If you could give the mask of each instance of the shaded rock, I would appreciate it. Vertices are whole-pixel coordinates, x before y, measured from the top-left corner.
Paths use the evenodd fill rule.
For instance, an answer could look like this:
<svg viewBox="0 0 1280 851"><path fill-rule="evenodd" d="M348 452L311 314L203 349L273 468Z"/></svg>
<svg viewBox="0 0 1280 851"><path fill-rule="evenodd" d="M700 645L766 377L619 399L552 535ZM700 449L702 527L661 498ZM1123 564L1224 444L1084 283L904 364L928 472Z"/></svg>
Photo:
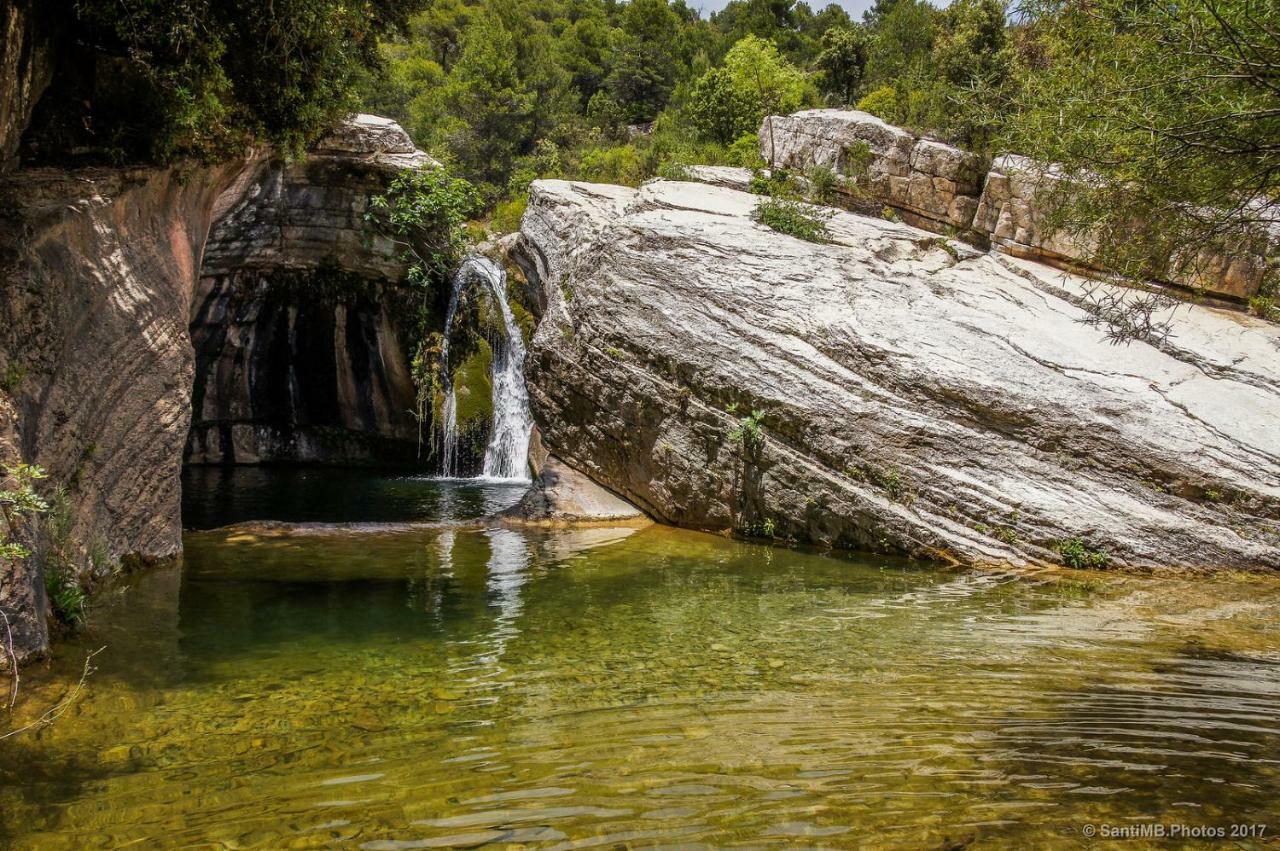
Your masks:
<svg viewBox="0 0 1280 851"><path fill-rule="evenodd" d="M191 317L191 334L197 357L193 391L193 420L186 460L197 463L414 461L418 455L418 428L413 413L416 395L407 354L419 298L402 284L407 267L391 240L370 234L363 223L368 199L404 167L434 164L393 120L360 114L320 141L304 162L268 162L235 192L209 237Z"/></svg>
<svg viewBox="0 0 1280 851"><path fill-rule="evenodd" d="M352 274L369 287L386 286L400 267L386 246L366 250L350 229L360 216L361 188L394 169L407 154L394 148L391 131L381 124L360 161L346 165L337 149L292 167L272 162L265 151L214 166L173 168L24 169L0 176L0 401L9 425L0 427L0 459L38 464L50 474L44 489L66 488L65 550L88 572L90 549L145 563L181 553L180 473L191 420L191 387L202 377L201 412L215 400L244 401L252 423L258 397L236 398L236 389L255 385L224 370L233 341L201 349L208 356L198 367L188 325L201 309L245 312L223 326L233 336L255 326L247 341L289 342L291 309L265 310L270 298L283 298L275 271L286 269L293 283L341 253L338 271ZM335 368L332 398L359 426L375 432L398 412L403 393L403 356L396 360L397 341L386 328L395 323L394 306L341 299L330 301L332 323L318 322L331 352L347 356L350 376ZM18 650L22 656L47 647L40 573L41 541L35 540L36 557L0 567L0 605L22 622ZM306 287L291 293L309 305L325 301ZM304 178L326 182L309 195L297 183ZM248 317L255 312L272 320L267 334ZM231 222L209 242L210 230L222 218ZM234 262L260 262L250 271L234 269ZM264 352L256 344L238 350L253 357ZM300 357L322 361L304 347ZM367 381L376 389L351 393ZM379 374L391 390L377 390Z"/></svg>
<svg viewBox="0 0 1280 851"><path fill-rule="evenodd" d="M1174 335L1166 345L1113 346L1084 320L1083 281L1042 265L978 251L907 226L840 213L830 223L835 244L804 243L751 221L754 196L706 185L660 181L635 189L540 180L533 185L518 250L543 289L547 306L530 350L528 372L535 415L550 452L663 522L972 563L1059 561L1058 548L1073 539L1129 567L1280 567L1280 429L1280 328L1236 313L1183 305L1172 314Z"/></svg>
<svg viewBox="0 0 1280 851"><path fill-rule="evenodd" d="M541 469L529 490L517 504L501 513L501 518L509 522L537 525L575 525L597 523L616 525L620 523L636 523L647 524L651 522L639 509L552 456L542 462Z"/></svg>
<svg viewBox="0 0 1280 851"><path fill-rule="evenodd" d="M53 22L49 20L50 13L32 0L10 0L0 11L0 173L15 166L22 134L27 127L36 104L52 79L54 66L53 35Z"/></svg>

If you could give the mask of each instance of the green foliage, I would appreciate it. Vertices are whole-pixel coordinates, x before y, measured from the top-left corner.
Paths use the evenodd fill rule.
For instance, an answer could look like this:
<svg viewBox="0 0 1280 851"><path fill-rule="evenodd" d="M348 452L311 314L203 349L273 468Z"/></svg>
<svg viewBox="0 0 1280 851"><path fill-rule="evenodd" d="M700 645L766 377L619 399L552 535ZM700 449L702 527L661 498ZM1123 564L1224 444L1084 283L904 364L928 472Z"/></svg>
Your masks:
<svg viewBox="0 0 1280 851"><path fill-rule="evenodd" d="M728 148L726 152L728 164L757 170L765 167L766 163L760 153L760 147L758 135L754 132L750 132L736 139Z"/></svg>
<svg viewBox="0 0 1280 851"><path fill-rule="evenodd" d="M870 45L866 72L869 80L880 82L896 80L926 73L938 24L938 11L925 0L896 0L876 23Z"/></svg>
<svg viewBox="0 0 1280 851"><path fill-rule="evenodd" d="M1158 278L1191 281L1218 271L1204 265L1213 252L1233 257L1278 255L1263 229L1280 214L1280 90L1275 81L1280 63L1280 4L1241 0L1197 0L1185 3L1134 3L1123 0L1070 1L1039 0L1028 7L1037 34L1035 59L1018 68L1017 93L1003 123L1002 144L1043 161L1057 163L1062 179L1046 199L1053 208L1052 228L1098 237L1092 263L1130 279ZM1275 292L1280 265L1271 262L1262 296Z"/></svg>
<svg viewBox="0 0 1280 851"><path fill-rule="evenodd" d="M831 235L826 222L833 216L831 211L813 207L801 202L784 198L768 197L758 202L753 212L754 219L776 231L810 242L821 243L831 242Z"/></svg>
<svg viewBox="0 0 1280 851"><path fill-rule="evenodd" d="M432 136L444 144L466 175L476 182L487 197L494 197L510 176L517 156L532 145L536 99L530 87L517 71L515 43L512 35L496 15L479 15L464 35L459 58L436 98L437 111L430 116Z"/></svg>
<svg viewBox="0 0 1280 851"><path fill-rule="evenodd" d="M838 105L850 105L866 71L870 44L870 38L865 28L857 25L833 28L823 33L820 43L822 48L814 64L821 73L820 84L823 92L834 98Z"/></svg>
<svg viewBox="0 0 1280 851"><path fill-rule="evenodd" d="M436 286L444 281L466 250L468 238L465 222L479 206L478 194L468 181L450 175L444 168L405 169L393 179L384 193L370 198L365 221L370 230L392 240L409 266L408 281L422 293L416 325L417 339L411 367L418 393L416 415L421 426L432 394L435 373L429 329L431 300Z"/></svg>
<svg viewBox="0 0 1280 851"><path fill-rule="evenodd" d="M166 162L184 157L219 158L242 151L246 144L264 140L297 152L354 108L355 82L379 63L378 38L402 25L419 0L219 0L50 0L49 13L60 21L61 51L76 56L80 72L59 75L47 96L49 108L38 116L30 135L40 155L55 158L88 151L113 160L147 159Z"/></svg>
<svg viewBox="0 0 1280 851"><path fill-rule="evenodd" d="M589 149L583 156L580 164L579 173L583 179L596 182L634 186L638 186L648 176L639 152L633 144L628 144L611 147Z"/></svg>
<svg viewBox="0 0 1280 851"><path fill-rule="evenodd" d="M888 121L897 116L898 112L898 93L892 85L883 85L866 94L857 104L857 109L871 114Z"/></svg>
<svg viewBox="0 0 1280 851"><path fill-rule="evenodd" d="M729 439L742 445L749 450L759 446L762 442L764 434L763 423L765 412L761 410L753 410L751 413L739 419L738 423L728 434ZM730 414L736 410L736 405L729 407Z"/></svg>
<svg viewBox="0 0 1280 851"><path fill-rule="evenodd" d="M72 529L71 509L65 488L58 487L48 507L47 524L48 548L44 555L42 566L45 590L55 617L62 624L74 628L83 624L87 617L88 595L77 569L76 549L71 537Z"/></svg>
<svg viewBox="0 0 1280 851"><path fill-rule="evenodd" d="M0 509L11 533L36 515L48 512L50 507L48 502L35 491L34 482L47 477L42 468L21 462L14 465L3 465L3 481L9 484L0 491ZM65 596L61 592L62 586L74 584L59 574L53 584L60 594L56 599L51 591L50 596L56 613L62 616L59 600L64 600L73 607L66 610L69 623L83 614L83 591L77 607L77 602L69 592ZM15 561L30 556L31 552L27 547L9 537L0 537L0 561ZM50 585L51 570L46 562L45 569L46 587Z"/></svg>
<svg viewBox="0 0 1280 851"><path fill-rule="evenodd" d="M1090 549L1079 537L1060 541L1057 545L1057 550L1065 565L1075 568L1105 568L1111 559L1105 551Z"/></svg>
<svg viewBox="0 0 1280 851"><path fill-rule="evenodd" d="M35 482L45 478L45 470L26 463L4 466L4 480L9 483L0 493L0 509L11 532L18 529L38 513L48 515L49 548L44 559L45 590L55 617L69 626L76 626L84 621L88 597L77 573L70 544L70 511L65 490L57 490L52 504L36 492ZM30 556L32 551L8 536L0 540L0 560L13 561Z"/></svg>
<svg viewBox="0 0 1280 851"><path fill-rule="evenodd" d="M811 200L817 203L824 204L830 202L841 185L841 180L834 170L825 166L811 166L804 174L809 184Z"/></svg>
<svg viewBox="0 0 1280 851"><path fill-rule="evenodd" d="M522 195L514 199L500 202L496 205L490 221L491 227L499 234L513 233L518 230L527 205L527 196Z"/></svg>
<svg viewBox="0 0 1280 851"><path fill-rule="evenodd" d="M411 279L424 286L447 275L465 251L466 241L462 226L479 205L478 195L468 181L453 176L443 167L402 170L390 183L385 193L371 197L365 217L366 224L393 240L411 264Z"/></svg>
<svg viewBox="0 0 1280 851"><path fill-rule="evenodd" d="M781 56L773 43L749 35L730 48L721 67L711 69L694 84L689 96L687 110L694 128L705 138L726 145L759 127L765 115L792 112L814 102L812 85L801 71Z"/></svg>

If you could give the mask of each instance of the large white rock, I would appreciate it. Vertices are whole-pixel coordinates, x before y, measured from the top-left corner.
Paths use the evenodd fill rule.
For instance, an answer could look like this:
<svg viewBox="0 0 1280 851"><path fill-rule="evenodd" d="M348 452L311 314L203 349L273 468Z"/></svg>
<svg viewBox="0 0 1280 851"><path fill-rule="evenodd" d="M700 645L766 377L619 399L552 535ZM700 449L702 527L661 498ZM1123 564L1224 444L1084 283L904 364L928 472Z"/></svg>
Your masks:
<svg viewBox="0 0 1280 851"><path fill-rule="evenodd" d="M529 375L536 416L551 452L661 520L691 527L738 530L972 563L1056 561L1060 542L1077 538L1122 566L1280 568L1280 333L1275 326L1232 312L1182 305L1172 316L1174 335L1165 345L1110 346L1080 305L1082 281L1041 265L972 249L911 227L840 213L830 222L835 244L812 244L775 232L751 220L755 197L720 187L661 181L636 189L542 180L534 183L516 252L542 288L546 307L530 350ZM739 419L755 409L764 412L761 441L735 438Z"/></svg>

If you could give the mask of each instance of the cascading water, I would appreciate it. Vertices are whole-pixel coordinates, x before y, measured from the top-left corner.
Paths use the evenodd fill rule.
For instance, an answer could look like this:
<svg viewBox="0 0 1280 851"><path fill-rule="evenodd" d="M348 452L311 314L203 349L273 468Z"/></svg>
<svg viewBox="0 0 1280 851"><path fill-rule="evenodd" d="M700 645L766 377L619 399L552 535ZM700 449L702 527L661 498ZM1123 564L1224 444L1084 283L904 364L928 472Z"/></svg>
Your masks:
<svg viewBox="0 0 1280 851"><path fill-rule="evenodd" d="M457 309L459 298L465 279L461 269L453 277L451 294L446 313L441 350L442 367L443 407L441 414L441 475L446 478L454 478L457 474L457 400L449 358L449 344L450 332Z"/></svg>
<svg viewBox="0 0 1280 851"><path fill-rule="evenodd" d="M448 356L448 336L461 294L470 282L478 280L485 283L501 314L503 322L503 339L491 341L493 354L491 372L493 420L491 436L485 452L481 478L499 480L526 480L528 475L528 450L532 425L524 373L525 349L522 335L507 298L505 272L486 258L472 255L464 261L454 276L451 297L446 313L444 341L442 345L445 396L442 420L442 472L445 477L455 477L457 470L457 405Z"/></svg>

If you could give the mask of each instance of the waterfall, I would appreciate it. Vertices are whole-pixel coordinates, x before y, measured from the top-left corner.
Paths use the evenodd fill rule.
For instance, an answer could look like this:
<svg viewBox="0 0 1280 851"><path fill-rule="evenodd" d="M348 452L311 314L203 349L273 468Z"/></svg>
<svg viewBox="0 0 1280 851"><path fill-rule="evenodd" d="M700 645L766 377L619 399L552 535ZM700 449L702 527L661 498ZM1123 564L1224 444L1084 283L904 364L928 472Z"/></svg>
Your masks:
<svg viewBox="0 0 1280 851"><path fill-rule="evenodd" d="M452 377L452 371L449 358L449 344L450 332L457 309L459 299L464 283L464 276L461 269L453 277L450 299L446 311L441 349L442 374L442 386L444 394L441 428L441 475L446 478L457 477L457 399Z"/></svg>
<svg viewBox="0 0 1280 851"><path fill-rule="evenodd" d="M472 281L484 281L501 314L503 325L503 339L491 340L493 353L491 371L493 421L491 435L485 453L481 478L500 480L525 480L528 476L528 449L532 425L524 373L525 351L523 338L507 298L505 272L487 258L473 255L466 259L455 274L449 305L446 312L444 340L442 347L445 395L442 428L442 472L445 477L455 477L457 472L457 403L448 356L448 336L461 294Z"/></svg>

